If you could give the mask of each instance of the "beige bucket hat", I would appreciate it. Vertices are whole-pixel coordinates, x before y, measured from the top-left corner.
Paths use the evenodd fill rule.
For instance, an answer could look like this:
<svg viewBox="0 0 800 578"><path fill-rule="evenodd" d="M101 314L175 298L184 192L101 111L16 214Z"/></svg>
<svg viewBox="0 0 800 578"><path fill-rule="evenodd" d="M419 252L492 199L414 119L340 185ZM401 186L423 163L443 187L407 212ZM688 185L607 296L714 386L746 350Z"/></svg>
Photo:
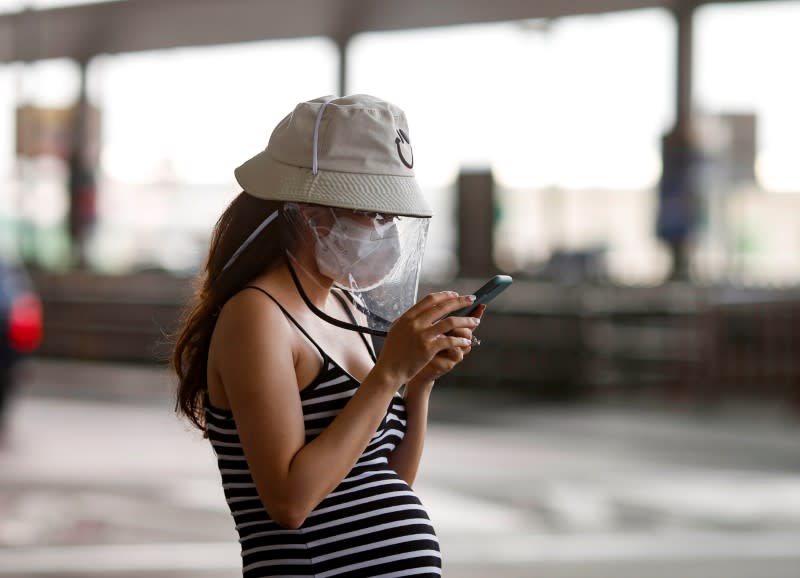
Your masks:
<svg viewBox="0 0 800 578"><path fill-rule="evenodd" d="M397 106L373 96L359 94L345 97L326 96L298 104L274 129L266 149L248 160L235 170L235 176L244 191L258 198L316 204L335 207L418 217L432 217L432 212L421 191L414 174L414 160L405 113Z"/></svg>

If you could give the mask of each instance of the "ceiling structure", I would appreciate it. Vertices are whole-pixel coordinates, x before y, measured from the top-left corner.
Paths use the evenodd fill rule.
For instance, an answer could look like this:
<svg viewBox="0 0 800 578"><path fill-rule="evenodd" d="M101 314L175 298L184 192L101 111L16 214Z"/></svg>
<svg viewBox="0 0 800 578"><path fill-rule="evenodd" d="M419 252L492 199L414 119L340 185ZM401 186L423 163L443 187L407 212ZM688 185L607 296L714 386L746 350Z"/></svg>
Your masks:
<svg viewBox="0 0 800 578"><path fill-rule="evenodd" d="M109 2L0 14L0 62L25 61L67 57L84 63L96 55L182 47L319 36L331 37L341 44L358 33L477 23L535 19L549 19L572 15L601 13L659 7L681 13L703 4L736 2L741 0L491 0L307 0L119 0Z"/></svg>

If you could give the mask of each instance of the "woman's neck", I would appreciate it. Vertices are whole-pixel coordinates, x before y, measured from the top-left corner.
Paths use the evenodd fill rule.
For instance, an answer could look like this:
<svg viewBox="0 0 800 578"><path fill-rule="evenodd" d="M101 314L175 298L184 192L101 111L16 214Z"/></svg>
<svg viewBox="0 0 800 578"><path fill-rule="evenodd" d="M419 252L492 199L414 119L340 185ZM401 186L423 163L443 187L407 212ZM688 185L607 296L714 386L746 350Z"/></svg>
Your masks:
<svg viewBox="0 0 800 578"><path fill-rule="evenodd" d="M326 304L333 284L332 280L320 274L318 271L315 263L302 255L287 256L286 263L287 266L286 273L291 276L291 271L294 271L294 276L293 283L300 284L297 291L302 291L315 306L324 310Z"/></svg>

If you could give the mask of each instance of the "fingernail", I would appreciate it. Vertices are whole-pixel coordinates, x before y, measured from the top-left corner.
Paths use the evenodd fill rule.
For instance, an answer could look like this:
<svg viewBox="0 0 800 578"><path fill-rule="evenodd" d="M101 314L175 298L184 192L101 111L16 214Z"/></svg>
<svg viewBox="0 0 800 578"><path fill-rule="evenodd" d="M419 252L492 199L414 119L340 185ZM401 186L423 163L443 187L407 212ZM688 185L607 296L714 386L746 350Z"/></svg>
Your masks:
<svg viewBox="0 0 800 578"><path fill-rule="evenodd" d="M454 291L448 291L447 294L451 297L457 297L458 295L458 293Z"/></svg>
<svg viewBox="0 0 800 578"><path fill-rule="evenodd" d="M476 298L476 296L474 295L467 295L466 298L469 302L474 302Z"/></svg>
<svg viewBox="0 0 800 578"><path fill-rule="evenodd" d="M463 338L461 341L463 346L467 347L471 346L472 342L471 340Z"/></svg>
<svg viewBox="0 0 800 578"><path fill-rule="evenodd" d="M480 318L472 318L473 322L475 325L479 325L481 321Z"/></svg>

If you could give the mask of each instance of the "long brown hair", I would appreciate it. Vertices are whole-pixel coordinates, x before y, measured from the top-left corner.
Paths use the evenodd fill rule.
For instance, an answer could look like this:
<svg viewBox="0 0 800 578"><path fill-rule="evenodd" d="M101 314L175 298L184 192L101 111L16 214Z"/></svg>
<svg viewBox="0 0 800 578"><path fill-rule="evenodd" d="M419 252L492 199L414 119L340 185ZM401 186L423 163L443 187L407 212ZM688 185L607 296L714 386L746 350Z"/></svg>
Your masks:
<svg viewBox="0 0 800 578"><path fill-rule="evenodd" d="M205 430L204 397L207 390L206 379L209 347L217 316L223 305L252 279L283 261L289 238L282 202L262 200L243 192L233 200L220 217L214 228L204 269L195 281L195 292L183 315L182 323L171 354L171 365L178 378L176 412L188 418L191 423L201 430ZM252 232L275 210L278 215L237 258L223 273L223 267Z"/></svg>

